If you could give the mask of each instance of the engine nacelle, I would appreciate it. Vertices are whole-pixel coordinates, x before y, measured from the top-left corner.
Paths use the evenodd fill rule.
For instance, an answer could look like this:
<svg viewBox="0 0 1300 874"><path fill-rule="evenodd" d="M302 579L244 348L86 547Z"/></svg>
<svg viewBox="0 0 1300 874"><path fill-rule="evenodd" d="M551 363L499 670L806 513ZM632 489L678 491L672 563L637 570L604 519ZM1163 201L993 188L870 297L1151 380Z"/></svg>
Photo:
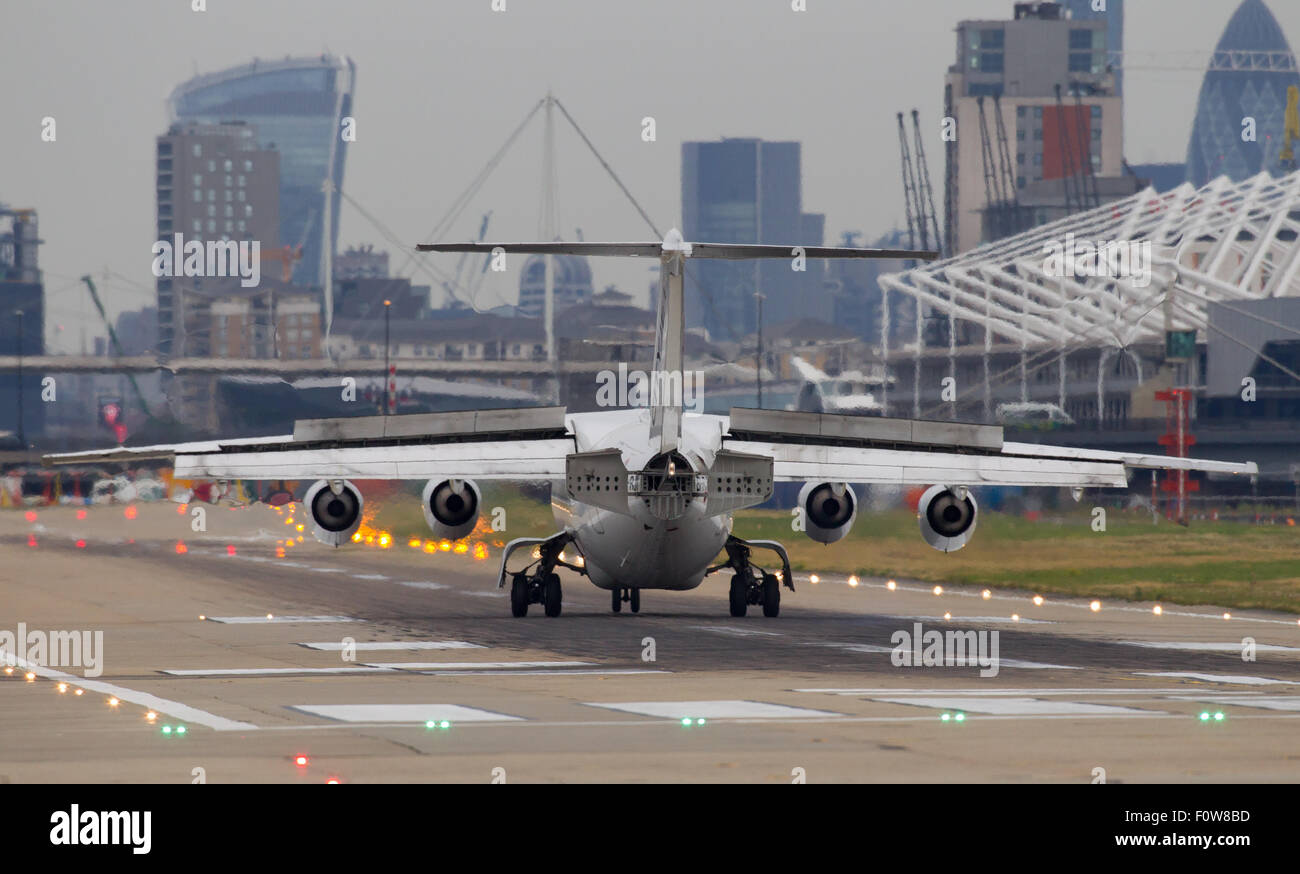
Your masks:
<svg viewBox="0 0 1300 874"><path fill-rule="evenodd" d="M978 507L973 495L965 488L934 485L923 494L918 503L918 515L921 532L926 543L936 550L947 552L959 550L969 542L975 529Z"/></svg>
<svg viewBox="0 0 1300 874"><path fill-rule="evenodd" d="M481 494L478 487L471 479L454 480L429 480L423 491L423 510L426 521L432 531L440 538L457 541L469 534L475 527L481 502Z"/></svg>
<svg viewBox="0 0 1300 874"><path fill-rule="evenodd" d="M798 505L803 511L806 533L813 540L827 544L837 542L848 534L856 517L856 498L850 486L842 483L808 482L802 488L798 497Z"/></svg>
<svg viewBox="0 0 1300 874"><path fill-rule="evenodd" d="M337 547L348 541L361 525L364 502L360 491L348 480L320 480L313 484L304 495L303 505L312 523L312 533L318 541Z"/></svg>

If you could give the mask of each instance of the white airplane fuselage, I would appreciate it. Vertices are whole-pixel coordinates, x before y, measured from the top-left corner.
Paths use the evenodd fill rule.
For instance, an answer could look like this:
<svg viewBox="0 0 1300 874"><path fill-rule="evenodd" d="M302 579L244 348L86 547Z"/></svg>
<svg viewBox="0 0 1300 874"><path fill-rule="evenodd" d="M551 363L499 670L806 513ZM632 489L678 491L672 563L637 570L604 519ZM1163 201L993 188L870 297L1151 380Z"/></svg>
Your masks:
<svg viewBox="0 0 1300 874"><path fill-rule="evenodd" d="M634 500L630 516L586 504L566 496L563 483L553 482L552 505L557 527L572 534L591 582L604 590L625 588L687 590L699 586L706 570L722 549L732 527L732 514L706 515L704 498L692 498L682 516L671 520L659 519ZM569 415L580 452L614 448L622 450L623 462L630 471L642 470L657 452L657 443L651 439L648 409ZM688 460L695 472L703 472L712 465L715 452L720 448L726 417L688 414L684 417L682 439L677 451Z"/></svg>

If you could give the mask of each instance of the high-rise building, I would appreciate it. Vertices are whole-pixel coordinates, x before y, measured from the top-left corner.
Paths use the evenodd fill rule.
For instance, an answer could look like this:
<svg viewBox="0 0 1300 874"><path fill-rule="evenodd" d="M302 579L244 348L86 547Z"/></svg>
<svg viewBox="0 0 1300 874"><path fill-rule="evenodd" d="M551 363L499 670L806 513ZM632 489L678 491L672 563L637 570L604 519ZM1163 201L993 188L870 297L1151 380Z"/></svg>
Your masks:
<svg viewBox="0 0 1300 874"><path fill-rule="evenodd" d="M302 246L302 258L294 267L293 280L298 285L314 286L323 284L323 258L327 245L332 256L337 244L340 197L346 152L344 119L351 117L356 67L350 59L325 55L309 58L289 58L279 61L255 60L250 64L196 77L174 89L169 101L173 119L213 123L239 119L255 127L259 146L276 149L281 154L279 239L287 246ZM324 191L327 180L332 184L333 195L327 203ZM328 233L324 226L327 214L333 218Z"/></svg>
<svg viewBox="0 0 1300 874"><path fill-rule="evenodd" d="M1123 177L1123 106L1108 59L1107 21L1067 19L1059 2L1015 3L1013 20L966 20L958 23L956 62L946 75L945 114L956 120L957 136L946 143L945 236L950 251L957 254L1017 231L1133 193L1134 181Z"/></svg>
<svg viewBox="0 0 1300 874"><path fill-rule="evenodd" d="M44 291L37 251L40 244L36 209L11 209L0 202L0 356L35 356L44 354ZM0 374L0 431L12 431L14 439L26 444L43 431L45 405L41 399L42 374L28 369L20 378L16 371Z"/></svg>
<svg viewBox="0 0 1300 874"><path fill-rule="evenodd" d="M1220 175L1239 182L1264 170L1277 175L1281 172L1278 159L1283 144L1288 87L1300 85L1300 76L1294 69L1259 69L1259 64L1249 64L1250 69L1235 69L1220 62L1232 60L1236 52L1269 52L1289 56L1292 52L1278 23L1263 0L1244 0L1233 14L1217 46L1214 58L1217 67L1206 72L1200 92L1197 111L1187 154L1187 180L1199 188ZM1247 118L1255 120L1254 141L1242 140Z"/></svg>
<svg viewBox="0 0 1300 874"><path fill-rule="evenodd" d="M685 142L682 148L682 190L683 232L687 239L706 242L789 245L823 245L825 215L802 212L800 142L768 142L755 138L725 138L718 142ZM757 331L757 292L763 293L763 322L773 324L802 316L828 320L832 304L823 290L823 264L809 259L803 271L792 269L793 259L742 262L702 261L692 263L687 276L686 322L689 327L704 326L713 340L736 340Z"/></svg>
<svg viewBox="0 0 1300 874"><path fill-rule="evenodd" d="M1075 20L1103 20L1106 24L1108 52L1121 54L1124 50L1124 0L1063 0L1070 17ZM1123 96L1123 70L1118 68L1115 72L1115 94Z"/></svg>
<svg viewBox="0 0 1300 874"><path fill-rule="evenodd" d="M157 139L157 240L173 243L177 233L187 242L220 240L259 241L262 256L272 254L280 245L279 195L280 155L275 150L258 148L254 127L241 123L220 124L178 123ZM156 279L158 302L158 352L171 357L195 353L186 346L185 295L213 295L223 292L230 280L180 276L161 276ZM279 266L269 259L257 269L277 270Z"/></svg>
<svg viewBox="0 0 1300 874"><path fill-rule="evenodd" d="M349 247L346 251L338 256L333 266L333 276L335 281L363 278L389 278L389 253L385 251L376 251L371 243L361 246Z"/></svg>

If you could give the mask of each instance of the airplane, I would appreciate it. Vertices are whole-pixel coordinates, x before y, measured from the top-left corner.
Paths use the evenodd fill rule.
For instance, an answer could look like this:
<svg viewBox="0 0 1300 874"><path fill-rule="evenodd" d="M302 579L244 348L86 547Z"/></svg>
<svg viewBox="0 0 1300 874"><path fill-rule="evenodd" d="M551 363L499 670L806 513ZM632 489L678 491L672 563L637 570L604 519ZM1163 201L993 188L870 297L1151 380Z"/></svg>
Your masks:
<svg viewBox="0 0 1300 874"><path fill-rule="evenodd" d="M551 618L562 614L560 567L611 593L611 610L639 612L641 590L690 590L714 573L730 570L729 614L742 618L753 605L769 618L780 615L781 587L794 591L789 555L779 541L741 539L732 533L734 513L769 500L775 482L803 482L798 498L807 537L828 545L844 538L855 522L858 506L851 483L928 485L918 504L919 531L927 544L945 553L960 549L972 538L978 513L973 486L1070 487L1077 500L1085 487L1125 487L1132 468L1179 469L1256 476L1257 465L1006 442L1000 426L793 411L731 408L729 415L695 414L683 410L683 277L688 259L821 258L936 259L939 253L870 249L686 242L674 229L658 242L618 243L577 242L421 244L420 252L609 256L659 258L661 292L648 406L581 413L546 407L299 420L290 435L46 455L46 464L63 464L169 458L179 479L316 480L302 498L316 539L335 547L347 542L361 524L365 499L349 478L425 480L422 498L425 520L438 538L456 540L471 533L482 505L478 480L549 480L557 532L547 537L517 537L505 545L496 577L498 589L509 581L512 615L523 618L535 603ZM756 562L757 551L774 554L780 570ZM510 559L519 551L531 560L511 572ZM579 560L570 562L564 552L571 545Z"/></svg>
<svg viewBox="0 0 1300 874"><path fill-rule="evenodd" d="M837 377L832 377L800 356L793 356L790 362L803 381L796 400L795 409L806 412L827 412L857 415L883 415L884 407L880 398L873 390L880 390L884 385L886 377L882 373L872 380L860 371L845 371Z"/></svg>

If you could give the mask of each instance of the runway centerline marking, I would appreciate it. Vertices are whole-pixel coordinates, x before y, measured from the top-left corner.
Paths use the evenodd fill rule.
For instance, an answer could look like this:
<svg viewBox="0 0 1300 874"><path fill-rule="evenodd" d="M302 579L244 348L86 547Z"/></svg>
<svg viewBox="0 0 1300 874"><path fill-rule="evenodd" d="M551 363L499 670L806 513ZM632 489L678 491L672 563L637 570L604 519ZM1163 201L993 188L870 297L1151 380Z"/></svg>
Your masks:
<svg viewBox="0 0 1300 874"><path fill-rule="evenodd" d="M496 662L414 662L392 663L367 663L368 666L392 670L415 671L440 670L486 670L497 669L532 668L590 667L596 663L585 661L517 661L511 662L500 661Z"/></svg>
<svg viewBox="0 0 1300 874"><path fill-rule="evenodd" d="M269 617L264 614L260 616L207 616L206 621L224 624L309 624L352 623L361 621L351 617L335 615L322 615L310 616L288 615L282 616L273 614Z"/></svg>
<svg viewBox="0 0 1300 874"><path fill-rule="evenodd" d="M212 669L162 669L160 673L173 677L270 676L298 674L313 675L332 675L391 672L391 669L377 665L362 665L319 668L305 667L247 668Z"/></svg>
<svg viewBox="0 0 1300 874"><path fill-rule="evenodd" d="M1215 642L1148 641L1133 641L1126 640L1118 642L1126 645L1146 648L1165 649L1185 651L1222 652L1241 653L1244 646L1238 642L1219 643ZM1300 648L1286 646L1265 644L1255 644L1254 649L1258 652L1300 652Z"/></svg>
<svg viewBox="0 0 1300 874"><path fill-rule="evenodd" d="M701 700L703 701L635 702L609 703L599 702L584 702L585 706L601 708L667 719L679 720L687 717L715 719L825 718L843 716L837 713L747 700Z"/></svg>
<svg viewBox="0 0 1300 874"><path fill-rule="evenodd" d="M1056 700L1043 700L1027 697L977 697L967 696L937 697L908 696L904 697L874 697L870 699L875 702L919 706L943 710L956 710L1003 716L1038 715L1112 715L1149 713L1153 711L1108 704L1096 704Z"/></svg>
<svg viewBox="0 0 1300 874"><path fill-rule="evenodd" d="M1242 675L1222 675L1188 672L1134 672L1138 676L1146 676L1176 679L1189 679L1215 683L1245 685L1300 685L1300 682Z"/></svg>
<svg viewBox="0 0 1300 874"><path fill-rule="evenodd" d="M403 724L448 721L452 723L524 721L523 718L472 707L452 704L381 704L321 705L302 704L289 706L289 709L324 718L346 723L374 722Z"/></svg>
<svg viewBox="0 0 1300 874"><path fill-rule="evenodd" d="M1240 706L1290 712L1300 712L1300 696L1257 696L1243 697L1214 695L1205 696L1189 695L1177 698L1177 700L1223 705Z"/></svg>
<svg viewBox="0 0 1300 874"><path fill-rule="evenodd" d="M339 652L349 647L356 651L422 650L433 650L487 648L482 645L458 640L444 640L440 641L380 641L358 642L348 645L338 642L304 642L297 645L315 650L334 652Z"/></svg>

